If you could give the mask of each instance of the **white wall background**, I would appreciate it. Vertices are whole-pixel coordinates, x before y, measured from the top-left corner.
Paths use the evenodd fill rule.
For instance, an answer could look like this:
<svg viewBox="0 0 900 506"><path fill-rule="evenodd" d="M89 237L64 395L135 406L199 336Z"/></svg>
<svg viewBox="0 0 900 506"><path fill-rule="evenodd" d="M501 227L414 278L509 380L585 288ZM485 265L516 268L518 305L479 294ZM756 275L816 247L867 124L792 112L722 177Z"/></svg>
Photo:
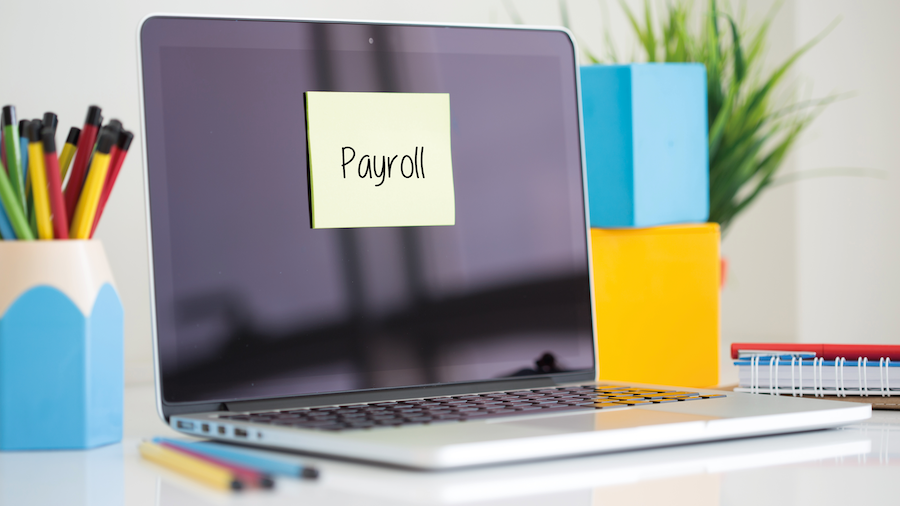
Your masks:
<svg viewBox="0 0 900 506"><path fill-rule="evenodd" d="M723 293L723 383L737 378L726 357L728 343L741 340L899 342L897 330L900 326L900 263L894 260L900 250L900 152L894 149L900 129L900 98L894 93L900 33L891 26L900 16L900 3L884 0L789 0L781 9L772 30L769 64L778 62L840 15L841 24L797 66L792 79L814 96L853 90L856 97L831 106L808 132L785 169L798 171L834 167L858 167L882 170L889 178L832 177L807 180L774 188L734 224L722 247L730 262L730 279ZM305 17L473 23L510 23L510 5L527 24L558 25L562 21L557 3L544 0L458 0L450 3L403 0L282 1L142 0L131 1L53 0L46 2L0 1L0 102L16 104L21 117L39 117L47 109L59 113L62 133L82 122L89 103L103 106L105 118L117 117L136 134L140 131L135 32L143 16L156 12L285 17ZM146 236L140 146L135 143L96 235L105 244L126 310L126 380L133 383L152 379ZM568 0L570 18L577 37L596 53L605 53L605 29L621 53L630 55L634 39L617 2ZM748 17L759 19L772 2L748 2ZM629 1L635 10L641 11L641 1Z"/></svg>

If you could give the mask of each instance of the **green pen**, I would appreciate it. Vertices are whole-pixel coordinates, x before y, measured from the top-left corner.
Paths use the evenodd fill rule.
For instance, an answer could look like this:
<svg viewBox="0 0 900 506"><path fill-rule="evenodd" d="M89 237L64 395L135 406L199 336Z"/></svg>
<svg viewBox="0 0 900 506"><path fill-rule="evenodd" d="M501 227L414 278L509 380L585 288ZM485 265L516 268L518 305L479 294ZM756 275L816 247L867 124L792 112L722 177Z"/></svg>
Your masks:
<svg viewBox="0 0 900 506"><path fill-rule="evenodd" d="M25 196L25 189L23 168L21 166L21 161L20 142L15 107L11 105L3 106L2 112L3 118L3 132L6 150L6 161L8 168L9 181L16 197L16 203L6 203L6 205L17 204L24 210Z"/></svg>
<svg viewBox="0 0 900 506"><path fill-rule="evenodd" d="M15 192L7 175L7 172L0 160L0 204L2 204L10 221L17 238L21 240L34 240L34 236L22 209L18 202ZM6 158L10 158L8 150Z"/></svg>

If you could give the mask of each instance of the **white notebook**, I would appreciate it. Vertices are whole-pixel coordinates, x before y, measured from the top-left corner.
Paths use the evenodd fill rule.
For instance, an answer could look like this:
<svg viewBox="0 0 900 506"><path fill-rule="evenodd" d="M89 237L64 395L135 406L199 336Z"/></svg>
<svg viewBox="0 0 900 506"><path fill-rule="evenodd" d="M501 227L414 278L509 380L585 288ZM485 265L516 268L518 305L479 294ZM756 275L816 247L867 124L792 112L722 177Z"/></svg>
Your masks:
<svg viewBox="0 0 900 506"><path fill-rule="evenodd" d="M756 356L738 359L733 363L739 367L739 387L734 391L783 395L844 396L849 395L874 396L900 395L900 362L892 362L888 359L882 359L877 362L864 359L849 361L841 358L831 361L815 358L792 355Z"/></svg>

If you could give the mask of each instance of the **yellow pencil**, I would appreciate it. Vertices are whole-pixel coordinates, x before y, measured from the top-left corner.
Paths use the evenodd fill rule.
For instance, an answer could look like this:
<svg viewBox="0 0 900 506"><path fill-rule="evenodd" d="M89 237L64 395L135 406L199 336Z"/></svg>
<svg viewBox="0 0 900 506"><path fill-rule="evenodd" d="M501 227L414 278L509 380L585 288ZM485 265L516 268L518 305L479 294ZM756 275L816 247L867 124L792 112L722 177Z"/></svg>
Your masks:
<svg viewBox="0 0 900 506"><path fill-rule="evenodd" d="M146 459L217 488L227 490L240 490L243 486L242 482L236 479L231 471L225 468L161 446L150 442L143 442L139 447L140 454Z"/></svg>
<svg viewBox="0 0 900 506"><path fill-rule="evenodd" d="M93 157L85 183L80 194L70 228L70 239L89 239L97 208L106 179L110 161L110 151L116 139L116 134L104 128L97 143L97 147Z"/></svg>
<svg viewBox="0 0 900 506"><path fill-rule="evenodd" d="M33 197L34 215L36 222L38 239L45 240L50 240L54 238L46 176L44 159L40 135L40 125L30 121L27 126L29 165L29 178Z"/></svg>
<svg viewBox="0 0 900 506"><path fill-rule="evenodd" d="M78 140L80 136L81 130L76 127L71 127L64 146L59 157L60 177L60 181L65 181L65 178L76 153Z"/></svg>

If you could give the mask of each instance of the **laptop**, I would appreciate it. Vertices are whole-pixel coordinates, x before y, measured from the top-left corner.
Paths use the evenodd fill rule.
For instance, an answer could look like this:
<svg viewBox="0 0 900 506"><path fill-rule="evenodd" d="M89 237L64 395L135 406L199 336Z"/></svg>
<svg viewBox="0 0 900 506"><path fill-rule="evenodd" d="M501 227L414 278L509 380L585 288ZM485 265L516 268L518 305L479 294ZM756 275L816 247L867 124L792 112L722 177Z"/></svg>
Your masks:
<svg viewBox="0 0 900 506"><path fill-rule="evenodd" d="M421 469L445 469L835 427L870 417L870 405L603 381L597 375L585 176L576 47L571 34L562 29L340 21L194 17L153 15L142 21L139 34L143 139L158 414L177 431L204 438ZM331 152L332 176L349 163L317 137L329 123L333 143L354 132L407 144L411 156L383 185L401 196L373 202L373 184L352 195L322 193L324 187L348 179L323 179L320 151ZM340 221L326 203L353 212L355 221ZM361 162L350 165L350 179L371 177ZM433 197L420 185L440 177L445 176ZM365 99L360 107L339 106L354 96ZM325 95L339 102L336 108L319 107ZM388 112L375 106L391 100L401 104ZM392 154L361 149L376 161ZM417 145L417 134L441 133ZM416 96L433 105L412 105Z"/></svg>

